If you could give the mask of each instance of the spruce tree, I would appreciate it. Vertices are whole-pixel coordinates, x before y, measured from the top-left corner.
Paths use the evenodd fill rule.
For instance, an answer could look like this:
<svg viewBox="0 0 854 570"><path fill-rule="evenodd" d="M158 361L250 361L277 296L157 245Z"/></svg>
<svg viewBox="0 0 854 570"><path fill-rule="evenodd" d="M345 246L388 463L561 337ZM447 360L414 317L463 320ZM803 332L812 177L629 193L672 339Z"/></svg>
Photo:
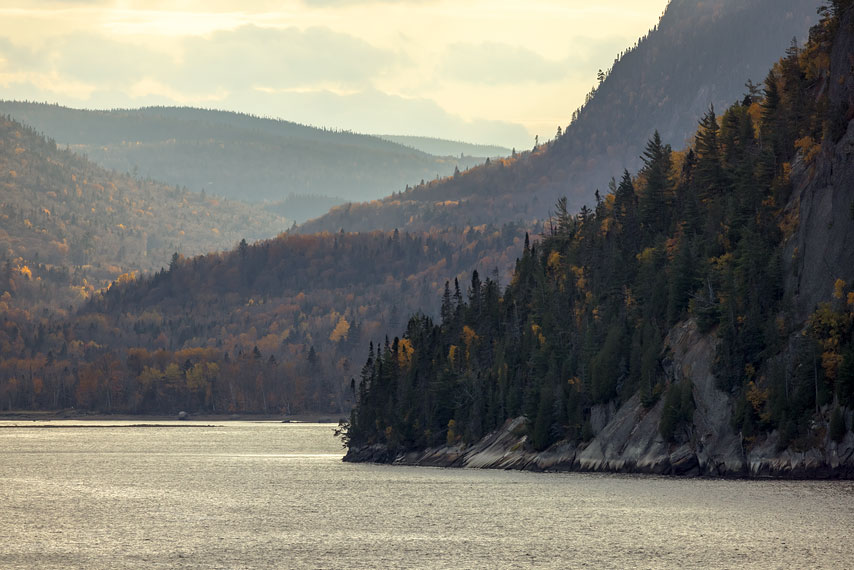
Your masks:
<svg viewBox="0 0 854 570"><path fill-rule="evenodd" d="M640 174L646 179L646 186L640 196L639 203L640 222L648 241L660 234L666 232L669 227L669 212L668 207L672 191L670 175L671 163L671 147L662 143L659 133L655 131L653 137L649 140L641 158L644 164Z"/></svg>
<svg viewBox="0 0 854 570"><path fill-rule="evenodd" d="M709 200L726 193L726 184L721 161L719 142L718 138L719 128L713 105L699 123L699 128L695 140L695 152L697 159L695 171L695 180L702 200Z"/></svg>

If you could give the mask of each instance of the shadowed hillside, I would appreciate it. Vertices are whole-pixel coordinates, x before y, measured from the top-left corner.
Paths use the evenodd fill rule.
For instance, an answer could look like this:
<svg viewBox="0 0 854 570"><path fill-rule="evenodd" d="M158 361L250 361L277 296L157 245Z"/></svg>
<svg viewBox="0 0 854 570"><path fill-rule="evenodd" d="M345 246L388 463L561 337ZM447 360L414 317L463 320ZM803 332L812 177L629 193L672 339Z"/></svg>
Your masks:
<svg viewBox="0 0 854 570"><path fill-rule="evenodd" d="M594 191L607 192L609 179L626 169L635 170L641 165L642 143L657 129L665 142L680 149L696 129L696 120L712 104L722 109L744 96L748 79L760 84L769 68L795 37L805 38L810 25L816 21L818 0L673 0L652 32L619 56L611 69L604 72L581 109L566 114L573 120L565 130L560 128L555 139L509 159L496 161L441 181L433 181L380 201L339 206L320 219L304 225L300 232L404 228L420 229L545 218L558 197L567 196L571 211L593 202Z"/></svg>

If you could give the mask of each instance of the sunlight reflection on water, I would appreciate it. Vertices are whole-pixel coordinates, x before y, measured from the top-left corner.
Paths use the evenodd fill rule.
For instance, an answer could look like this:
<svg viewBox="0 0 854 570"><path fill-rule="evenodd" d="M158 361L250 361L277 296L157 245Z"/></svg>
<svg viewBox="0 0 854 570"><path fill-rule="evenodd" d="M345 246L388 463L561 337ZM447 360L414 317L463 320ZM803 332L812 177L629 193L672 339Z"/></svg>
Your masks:
<svg viewBox="0 0 854 570"><path fill-rule="evenodd" d="M847 482L727 481L581 474L547 474L342 464L343 452L331 425L231 422L207 424L190 429L129 428L134 422L101 422L103 429L70 427L74 422L51 422L64 429L0 428L0 568L528 568L532 567L841 568L850 565L854 524L854 484Z"/></svg>

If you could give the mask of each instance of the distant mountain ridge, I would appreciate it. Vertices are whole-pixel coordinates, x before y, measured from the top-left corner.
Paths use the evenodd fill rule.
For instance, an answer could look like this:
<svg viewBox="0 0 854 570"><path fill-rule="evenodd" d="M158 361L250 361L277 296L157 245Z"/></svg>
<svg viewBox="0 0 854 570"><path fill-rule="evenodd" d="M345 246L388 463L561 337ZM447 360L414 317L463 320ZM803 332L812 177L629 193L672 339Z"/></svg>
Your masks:
<svg viewBox="0 0 854 570"><path fill-rule="evenodd" d="M488 157L493 158L511 155L512 149L494 145L475 144L466 142L416 136L398 135L376 135L381 138L437 156L454 156L461 155L477 157Z"/></svg>
<svg viewBox="0 0 854 570"><path fill-rule="evenodd" d="M223 197L250 202L282 202L290 195L336 197L341 201L375 199L403 189L408 185L452 174L457 167L462 170L482 162L484 158L439 157L374 136L316 128L282 120L264 118L232 112L180 107L153 107L99 111L73 109L57 105L0 100L0 112L23 122L104 167Z"/></svg>
<svg viewBox="0 0 854 570"><path fill-rule="evenodd" d="M0 118L0 286L0 297L7 295L10 302L18 306L45 304L54 306L79 300L94 288L108 284L122 273L156 270L167 265L175 252L188 255L204 254L214 250L232 248L243 238L253 240L278 234L286 229L289 221L257 206L208 197L181 189L106 170L38 135L32 128L7 118Z"/></svg>

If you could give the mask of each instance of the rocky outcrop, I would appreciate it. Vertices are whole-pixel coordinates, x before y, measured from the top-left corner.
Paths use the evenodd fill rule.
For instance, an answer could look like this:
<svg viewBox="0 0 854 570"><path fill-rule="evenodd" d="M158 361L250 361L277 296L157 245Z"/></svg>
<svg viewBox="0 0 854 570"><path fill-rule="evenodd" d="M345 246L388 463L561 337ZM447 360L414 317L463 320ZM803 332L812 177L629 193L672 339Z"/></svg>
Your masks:
<svg viewBox="0 0 854 570"><path fill-rule="evenodd" d="M526 419L522 417L509 420L500 428L472 446L456 445L397 453L382 445L349 449L345 461L386 463L418 466L511 469L538 471L573 471L659 474L663 475L774 478L854 478L854 433L849 432L839 445L827 438L820 447L802 451L777 450L777 432L747 447L740 434L733 431L731 420L731 404L728 395L717 389L712 371L716 342L714 334L701 334L692 320L672 328L666 342L672 357L667 366L671 382L691 381L696 408L691 426L685 428L678 443L669 443L658 433L664 403L661 399L648 410L636 394L616 410L601 409L594 414L607 419L590 442L582 446L563 441L542 452L534 451L527 439Z"/></svg>
<svg viewBox="0 0 854 570"><path fill-rule="evenodd" d="M526 436L517 435L518 428L525 423L525 418L516 418L507 422L502 428L472 446L447 446L397 454L391 453L385 446L379 445L349 450L344 461L359 462L371 462L415 466L503 469L558 472L595 472L640 473L663 475L744 478L822 479L835 478L854 479L854 438L850 433L841 444L832 443L825 449L815 448L800 452L788 451L776 452L776 437L772 436L746 454L735 454L726 461L718 463L706 460L702 449L691 443L671 447L658 440L649 448L627 448L619 453L611 453L612 445L602 447L603 440L595 440L582 450L565 441L541 452L535 452L527 445Z"/></svg>

